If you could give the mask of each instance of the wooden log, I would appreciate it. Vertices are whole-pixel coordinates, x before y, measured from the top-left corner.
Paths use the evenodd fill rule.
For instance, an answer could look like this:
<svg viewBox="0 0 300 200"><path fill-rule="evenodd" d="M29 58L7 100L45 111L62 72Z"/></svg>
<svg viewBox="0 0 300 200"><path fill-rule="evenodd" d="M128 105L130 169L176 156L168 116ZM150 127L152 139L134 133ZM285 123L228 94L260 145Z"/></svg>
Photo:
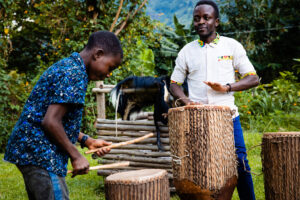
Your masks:
<svg viewBox="0 0 300 200"><path fill-rule="evenodd" d="M151 125L155 126L154 121L144 120L135 120L137 121L124 120L118 119L117 122L118 126L119 124L128 125ZM97 122L103 124L116 124L116 120L102 119L97 119ZM167 125L162 124L164 123L158 122L159 126L162 126L167 127Z"/></svg>
<svg viewBox="0 0 300 200"><path fill-rule="evenodd" d="M139 167L152 168L156 168L167 169L172 171L172 165L170 164L164 164L148 163L138 162L130 161L130 166L135 167ZM101 159L100 160L99 158L98 163L102 164L106 164L115 163L115 160Z"/></svg>
<svg viewBox="0 0 300 200"><path fill-rule="evenodd" d="M120 131L150 131L155 132L156 130L155 126L151 126L137 125L128 125L118 124L117 126L117 130ZM106 130L116 130L116 125L114 124L101 124L97 123L96 126L97 129ZM161 132L168 133L168 127L161 127L159 128Z"/></svg>
<svg viewBox="0 0 300 200"><path fill-rule="evenodd" d="M133 139L129 137L119 137L119 134L118 137L108 136L101 136L98 138L111 142L122 142L127 141ZM155 144L157 143L157 139L155 138L149 138L144 140L139 142L139 143L143 144L148 143ZM165 144L169 144L169 138L161 138L161 142Z"/></svg>
<svg viewBox="0 0 300 200"><path fill-rule="evenodd" d="M113 88L117 85L104 84L103 87L104 88Z"/></svg>
<svg viewBox="0 0 300 200"><path fill-rule="evenodd" d="M134 131L136 132L132 131L131 132L127 131L118 131L118 137L122 136L139 137L143 136L149 133L149 131L140 132L138 131ZM100 136L116 136L116 132L114 131L104 130L100 130L96 133ZM161 138L169 138L169 134L167 133L162 133L160 134ZM154 133L154 137L156 137L156 133Z"/></svg>
<svg viewBox="0 0 300 200"><path fill-rule="evenodd" d="M92 91L94 93L101 94L106 93L110 93L112 89L113 88L93 88Z"/></svg>
<svg viewBox="0 0 300 200"><path fill-rule="evenodd" d="M119 170L125 171L136 170L145 169L149 169L149 167L140 167L128 166L130 167L115 168L112 170L121 171ZM170 174L172 175L172 169L170 169L166 168L166 169L163 170L165 170ZM156 169L161 169L163 168L153 168Z"/></svg>
<svg viewBox="0 0 300 200"><path fill-rule="evenodd" d="M148 138L153 136L154 134L152 133L150 133L146 135L138 138L136 138L132 140L127 141L115 144L112 144L108 146L102 147L103 148L110 148L110 149L119 147L124 146L135 143L140 142ZM97 148L99 149L88 150L90 151L85 152L86 154L93 153L101 149L102 148Z"/></svg>
<svg viewBox="0 0 300 200"><path fill-rule="evenodd" d="M102 158L107 159L112 159L126 161L132 161L143 162L152 163L167 164L171 164L172 160L170 157L162 158L155 158L141 157L137 156L119 155L115 155L107 154L102 157Z"/></svg>
<svg viewBox="0 0 300 200"><path fill-rule="evenodd" d="M117 149L113 149L108 153L113 154L123 154L139 156L156 157L170 157L171 155L171 153L169 152L157 152L149 151L133 150L125 150Z"/></svg>
<svg viewBox="0 0 300 200"><path fill-rule="evenodd" d="M105 119L106 118L105 101L105 94L103 93L97 93L96 97L97 105L97 117L101 119ZM100 88L98 87L103 87L103 81L98 81L96 82L96 86L99 90Z"/></svg>
<svg viewBox="0 0 300 200"><path fill-rule="evenodd" d="M125 88L127 89L122 89L122 92L125 93L133 93L148 92L157 92L158 90L158 88L150 88L148 89L144 88ZM107 93L111 92L112 88L93 88L92 91L94 93Z"/></svg>

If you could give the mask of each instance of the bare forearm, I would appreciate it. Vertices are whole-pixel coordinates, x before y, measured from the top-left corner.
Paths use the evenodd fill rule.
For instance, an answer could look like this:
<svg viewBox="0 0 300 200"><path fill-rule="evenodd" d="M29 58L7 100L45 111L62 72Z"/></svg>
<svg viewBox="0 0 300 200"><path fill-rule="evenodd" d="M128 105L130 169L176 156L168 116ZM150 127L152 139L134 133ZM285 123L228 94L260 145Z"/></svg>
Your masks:
<svg viewBox="0 0 300 200"><path fill-rule="evenodd" d="M186 105L191 102L189 99L184 93L180 86L174 83L171 83L170 88L170 90L172 94L175 98L176 99L180 99L180 101Z"/></svg>
<svg viewBox="0 0 300 200"><path fill-rule="evenodd" d="M258 76L254 75L249 75L251 76L247 76L241 80L237 82L229 84L231 85L231 91L241 91L249 89L258 85L259 84L259 80Z"/></svg>
<svg viewBox="0 0 300 200"><path fill-rule="evenodd" d="M80 154L75 145L73 145L67 136L66 132L65 131L61 122L54 120L50 121L46 119L47 120L44 119L42 124L45 131L50 140L58 146L63 150L68 153L72 160L73 159L74 159L81 155Z"/></svg>

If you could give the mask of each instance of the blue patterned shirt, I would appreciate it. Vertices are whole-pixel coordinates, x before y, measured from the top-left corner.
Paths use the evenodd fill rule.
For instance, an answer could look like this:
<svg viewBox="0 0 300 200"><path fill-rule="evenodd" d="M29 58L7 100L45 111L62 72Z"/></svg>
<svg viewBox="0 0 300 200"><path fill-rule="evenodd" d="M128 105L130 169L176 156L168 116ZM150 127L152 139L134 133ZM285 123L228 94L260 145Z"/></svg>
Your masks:
<svg viewBox="0 0 300 200"><path fill-rule="evenodd" d="M12 132L7 145L4 159L12 163L20 165L35 165L61 176L66 176L68 159L68 154L50 141L44 132L41 123L46 112L50 104L58 104L65 103L72 104L72 109L68 110L62 121L65 132L72 143L75 144L78 138L81 123L83 106L85 99L85 95L88 83L88 77L85 66L82 59L78 53L74 53L69 57L61 60L54 64L44 72L33 89L24 107L21 115Z"/></svg>

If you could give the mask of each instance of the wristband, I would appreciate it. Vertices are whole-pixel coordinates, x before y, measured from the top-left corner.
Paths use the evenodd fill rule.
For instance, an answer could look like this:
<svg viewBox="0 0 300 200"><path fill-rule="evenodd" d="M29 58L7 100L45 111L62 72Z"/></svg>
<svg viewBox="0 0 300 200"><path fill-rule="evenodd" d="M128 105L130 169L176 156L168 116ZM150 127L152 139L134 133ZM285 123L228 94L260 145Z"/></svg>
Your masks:
<svg viewBox="0 0 300 200"><path fill-rule="evenodd" d="M227 90L227 93L231 92L231 85L229 83L225 84L229 86L228 92Z"/></svg>
<svg viewBox="0 0 300 200"><path fill-rule="evenodd" d="M81 138L80 145L82 149L85 147L85 143L88 138L88 137L89 136L85 135Z"/></svg>

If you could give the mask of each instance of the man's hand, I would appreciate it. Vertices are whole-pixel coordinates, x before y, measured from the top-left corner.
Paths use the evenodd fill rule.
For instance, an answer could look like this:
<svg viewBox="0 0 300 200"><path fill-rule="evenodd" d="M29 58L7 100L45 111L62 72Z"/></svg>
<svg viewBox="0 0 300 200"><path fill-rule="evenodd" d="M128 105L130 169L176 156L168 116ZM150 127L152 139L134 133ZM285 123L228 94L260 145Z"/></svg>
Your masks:
<svg viewBox="0 0 300 200"><path fill-rule="evenodd" d="M222 93L226 93L229 89L229 86L223 86L219 83L212 82L208 81L203 81L203 82L214 90Z"/></svg>
<svg viewBox="0 0 300 200"><path fill-rule="evenodd" d="M87 159L83 156L81 154L79 155L75 158L71 158L71 162L73 169L72 174L72 178L76 176L76 175L87 174L89 171L89 163Z"/></svg>
<svg viewBox="0 0 300 200"><path fill-rule="evenodd" d="M110 142L108 142L104 140L98 139L94 139L89 137L86 142L85 144L89 150L98 149L96 148L100 148L102 149L100 149L96 152L95 152L99 157L103 156L111 151L110 150L109 148L102 148L100 147L104 147L113 144Z"/></svg>

